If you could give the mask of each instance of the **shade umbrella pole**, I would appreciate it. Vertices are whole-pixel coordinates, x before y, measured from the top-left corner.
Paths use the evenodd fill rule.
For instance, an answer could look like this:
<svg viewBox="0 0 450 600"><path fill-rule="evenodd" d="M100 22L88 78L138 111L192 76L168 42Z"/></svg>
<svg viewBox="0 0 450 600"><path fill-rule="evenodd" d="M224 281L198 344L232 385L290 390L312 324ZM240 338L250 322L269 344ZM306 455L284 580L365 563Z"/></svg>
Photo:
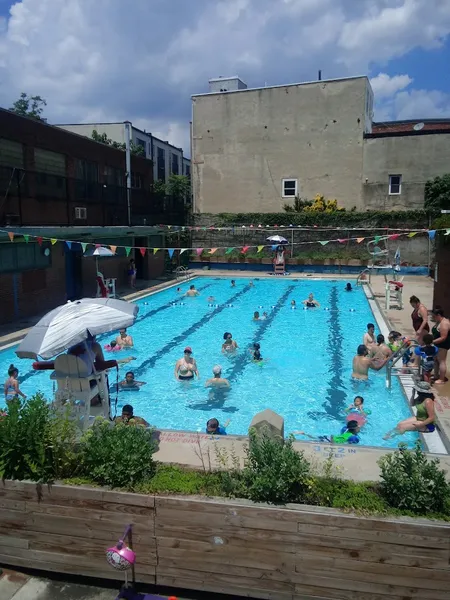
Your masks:
<svg viewBox="0 0 450 600"><path fill-rule="evenodd" d="M291 258L293 258L294 254L294 230L292 230L291 233Z"/></svg>

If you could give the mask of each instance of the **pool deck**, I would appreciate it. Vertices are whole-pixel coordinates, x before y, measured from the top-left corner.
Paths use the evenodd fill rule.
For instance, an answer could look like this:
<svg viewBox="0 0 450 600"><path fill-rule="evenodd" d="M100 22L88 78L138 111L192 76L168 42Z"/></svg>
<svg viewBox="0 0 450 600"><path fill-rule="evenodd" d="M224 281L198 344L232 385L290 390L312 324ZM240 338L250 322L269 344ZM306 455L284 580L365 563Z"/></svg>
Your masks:
<svg viewBox="0 0 450 600"><path fill-rule="evenodd" d="M234 453L242 463L248 438L242 436L212 437L194 432L174 431L161 431L159 448L154 458L162 462L182 465L193 468L211 469L223 466L217 461L217 450L223 450L229 457ZM382 448L345 446L339 447L328 444L309 442L295 442L295 447L311 459L317 471L321 471L326 460L332 451L334 468L339 476L359 481L379 479L378 459L390 450ZM413 276L406 276L403 281L404 310L384 310L384 276L372 276L370 289L377 304L388 325L407 335L413 334L410 316L411 310L408 300L411 294L417 295L428 308L432 308L433 290L433 282L429 277ZM436 401L439 428L446 438L450 441L450 383L438 387L436 392L439 396ZM233 272L216 270L212 271L202 269L190 271L193 277L219 277L255 279L266 276L260 272ZM128 300L134 300L173 285L186 285L187 281L181 282L170 280L156 283L134 293L122 297ZM292 273L282 279L337 279L345 281L353 277L348 275L326 274L307 274ZM23 337L34 323L30 323L28 327L2 335L0 328L0 347L17 341ZM440 458L443 467L447 469L450 477L450 454L433 454Z"/></svg>

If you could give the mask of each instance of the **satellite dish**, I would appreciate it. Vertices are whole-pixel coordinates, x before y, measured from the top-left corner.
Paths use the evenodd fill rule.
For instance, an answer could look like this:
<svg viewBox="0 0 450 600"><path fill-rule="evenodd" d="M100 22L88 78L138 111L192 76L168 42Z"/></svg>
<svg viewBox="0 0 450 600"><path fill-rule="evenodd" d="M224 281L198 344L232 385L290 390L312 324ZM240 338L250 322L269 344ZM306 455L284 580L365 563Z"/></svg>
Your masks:
<svg viewBox="0 0 450 600"><path fill-rule="evenodd" d="M422 122L415 124L413 128L415 131L419 131L423 129L425 124Z"/></svg>

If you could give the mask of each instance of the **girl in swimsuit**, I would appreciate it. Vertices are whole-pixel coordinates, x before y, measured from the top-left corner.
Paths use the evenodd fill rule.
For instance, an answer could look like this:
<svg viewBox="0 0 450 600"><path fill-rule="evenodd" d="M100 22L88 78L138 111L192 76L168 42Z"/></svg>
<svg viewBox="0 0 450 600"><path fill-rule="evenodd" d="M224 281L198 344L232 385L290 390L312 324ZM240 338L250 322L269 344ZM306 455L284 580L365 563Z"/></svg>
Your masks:
<svg viewBox="0 0 450 600"><path fill-rule="evenodd" d="M232 339L232 334L228 332L225 332L223 336L224 342L222 345L222 352L225 353L235 352L235 351L238 347L237 343L236 341Z"/></svg>
<svg viewBox="0 0 450 600"><path fill-rule="evenodd" d="M26 399L26 395L20 391L19 387L19 383L17 379L18 375L18 370L12 363L8 370L8 377L5 382L4 387L5 401L8 402L15 399L19 396Z"/></svg>
<svg viewBox="0 0 450 600"><path fill-rule="evenodd" d="M413 328L416 333L416 338L420 346L423 344L423 336L430 331L428 323L428 311L426 307L422 304L417 296L414 295L410 297L410 303L413 309L411 316Z"/></svg>
<svg viewBox="0 0 450 600"><path fill-rule="evenodd" d="M302 302L305 306L305 307L309 308L320 307L320 305L318 301L314 299L314 297L312 293L310 293L307 299Z"/></svg>
<svg viewBox="0 0 450 600"><path fill-rule="evenodd" d="M441 384L447 381L446 373L447 369L446 363L448 350L450 349L450 321L444 317L444 313L442 309L435 309L433 312L433 319L436 324L432 327L432 332L434 340L434 344L438 349L436 364L435 374L438 378L435 380L435 384Z"/></svg>
<svg viewBox="0 0 450 600"><path fill-rule="evenodd" d="M194 379L195 374L199 379L199 374L197 366L196 361L192 356L192 350L189 346L184 349L184 357L178 360L175 366L175 378L180 381L185 381Z"/></svg>

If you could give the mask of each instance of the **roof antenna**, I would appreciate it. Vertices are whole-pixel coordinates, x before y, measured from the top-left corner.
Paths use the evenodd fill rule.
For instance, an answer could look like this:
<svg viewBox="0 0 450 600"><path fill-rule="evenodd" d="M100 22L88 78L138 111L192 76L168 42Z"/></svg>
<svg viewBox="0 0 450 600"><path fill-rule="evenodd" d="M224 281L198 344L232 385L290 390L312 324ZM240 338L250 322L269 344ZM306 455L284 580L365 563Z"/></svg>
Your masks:
<svg viewBox="0 0 450 600"><path fill-rule="evenodd" d="M322 79L322 70L319 70L318 73L318 80L321 81Z"/></svg>

